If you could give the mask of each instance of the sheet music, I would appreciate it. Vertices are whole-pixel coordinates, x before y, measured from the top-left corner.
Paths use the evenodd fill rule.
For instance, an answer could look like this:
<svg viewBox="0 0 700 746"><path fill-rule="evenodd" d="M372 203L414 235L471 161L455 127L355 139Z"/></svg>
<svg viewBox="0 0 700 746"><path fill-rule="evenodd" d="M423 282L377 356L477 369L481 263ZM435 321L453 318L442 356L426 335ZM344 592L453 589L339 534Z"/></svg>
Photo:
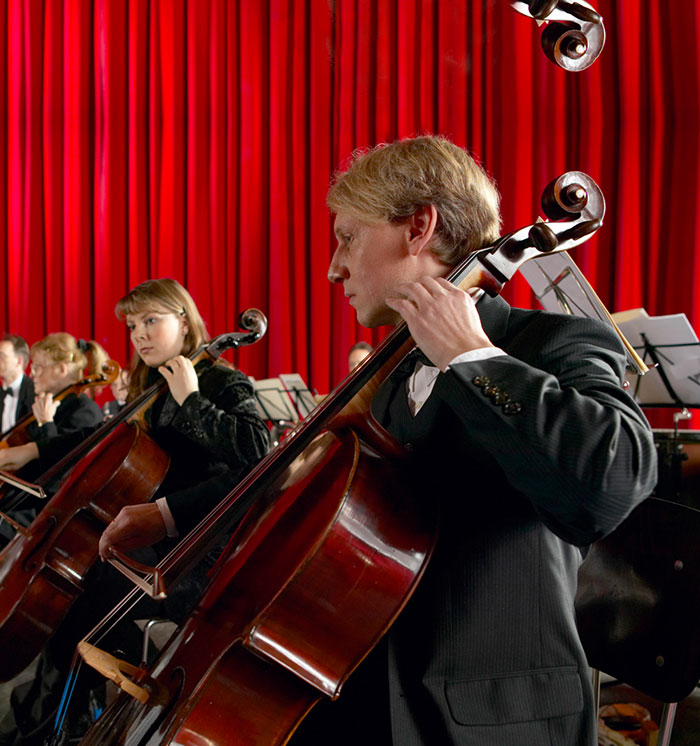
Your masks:
<svg viewBox="0 0 700 746"><path fill-rule="evenodd" d="M298 422L299 417L286 389L278 377L261 380L250 379L254 386L257 411L262 418L273 422L285 421Z"/></svg>
<svg viewBox="0 0 700 746"><path fill-rule="evenodd" d="M592 296L587 291L589 284L585 277L566 251L528 261L519 269L545 310L597 319L610 323L596 296Z"/></svg>
<svg viewBox="0 0 700 746"><path fill-rule="evenodd" d="M584 275L567 252L565 251L552 255L545 255L527 262L519 269L545 310L590 318L596 318L615 329L614 325L607 310ZM627 354L627 365L638 373L645 372L628 349Z"/></svg>
<svg viewBox="0 0 700 746"><path fill-rule="evenodd" d="M316 406L317 402L314 396L302 378L298 373L292 373L290 374L280 374L279 379L291 397L293 406L294 406L300 418L307 416Z"/></svg>
<svg viewBox="0 0 700 746"><path fill-rule="evenodd" d="M700 344L697 336L684 313L652 317L643 309L635 309L613 317L640 355L645 356L644 334L648 343L653 346L666 377L681 403L687 407L700 407ZM677 406L658 370L653 368L643 377L629 376L632 389L641 403L648 406ZM651 365L652 361L647 353L644 361Z"/></svg>

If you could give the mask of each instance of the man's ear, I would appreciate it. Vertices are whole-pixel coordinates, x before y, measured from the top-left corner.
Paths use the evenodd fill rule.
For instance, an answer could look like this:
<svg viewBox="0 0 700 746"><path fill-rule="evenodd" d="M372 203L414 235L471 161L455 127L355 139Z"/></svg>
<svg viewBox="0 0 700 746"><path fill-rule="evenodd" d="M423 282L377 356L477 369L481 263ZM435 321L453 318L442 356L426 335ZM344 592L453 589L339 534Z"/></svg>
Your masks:
<svg viewBox="0 0 700 746"><path fill-rule="evenodd" d="M60 362L58 365L58 369L59 375L61 378L65 378L65 377L68 373L68 366L65 362Z"/></svg>
<svg viewBox="0 0 700 746"><path fill-rule="evenodd" d="M420 207L408 220L408 250L411 255L418 255L430 242L436 229L438 216L437 210L434 205L431 204Z"/></svg>

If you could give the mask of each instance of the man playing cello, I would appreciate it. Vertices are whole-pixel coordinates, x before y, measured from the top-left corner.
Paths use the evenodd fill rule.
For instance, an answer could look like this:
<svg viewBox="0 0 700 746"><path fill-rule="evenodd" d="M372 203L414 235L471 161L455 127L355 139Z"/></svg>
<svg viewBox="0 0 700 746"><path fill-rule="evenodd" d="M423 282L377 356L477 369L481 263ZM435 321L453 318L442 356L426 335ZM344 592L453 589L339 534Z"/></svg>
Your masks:
<svg viewBox="0 0 700 746"><path fill-rule="evenodd" d="M585 655L576 632L573 605L581 548L613 530L655 486L655 450L647 420L622 387L625 355L615 332L595 320L511 308L503 299L484 296L477 300L443 279L467 254L496 240L499 230L498 193L486 174L466 152L442 137L417 137L356 154L347 170L336 175L328 195L338 245L327 273L330 281L341 285L361 324L371 327L405 321L426 360L400 366L380 390L372 406L380 421L410 451L428 500L440 500L441 532L434 556L414 596L389 633L387 674L391 741L402 746L458 744L462 746L593 746L597 741L592 689Z"/></svg>

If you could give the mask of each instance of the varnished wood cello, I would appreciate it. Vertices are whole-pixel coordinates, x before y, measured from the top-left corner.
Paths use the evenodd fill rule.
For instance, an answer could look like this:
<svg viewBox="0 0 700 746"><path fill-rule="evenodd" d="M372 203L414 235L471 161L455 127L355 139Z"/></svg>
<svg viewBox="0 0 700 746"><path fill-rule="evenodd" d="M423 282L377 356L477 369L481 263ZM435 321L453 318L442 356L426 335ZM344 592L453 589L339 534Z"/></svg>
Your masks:
<svg viewBox="0 0 700 746"><path fill-rule="evenodd" d="M85 642L80 645L83 654L127 690L83 738L83 746L102 744L153 746L157 744L285 744L305 715L322 696L337 698L347 678L398 615L424 572L436 534L436 520L430 502L413 495L406 472L396 460L402 452L371 417L370 404L376 389L413 345L405 325L400 326L269 456L231 494L161 567L165 584L190 564L227 520L227 509L244 501L253 505L219 562L201 602L150 667L135 668L105 656ZM535 223L470 256L449 278L463 289L479 287L495 295L527 258L575 246L590 237L601 225L605 205L596 184L584 174L572 171L550 185L542 202L546 215L562 223Z"/></svg>
<svg viewBox="0 0 700 746"><path fill-rule="evenodd" d="M0 554L0 638L5 644L5 653L0 659L0 679L8 680L25 668L39 652L83 590L83 581L98 555L98 542L103 529L125 505L146 502L154 495L167 471L170 459L148 434L146 413L168 389L164 379L148 389L90 436L76 449L50 471L59 473L66 458L71 465L68 475L62 479L59 489L28 528L17 526L18 532ZM192 355L192 362L199 373L214 363L224 350L256 342L266 331L266 320L258 310L251 309L242 315L239 322L246 332L220 335Z"/></svg>

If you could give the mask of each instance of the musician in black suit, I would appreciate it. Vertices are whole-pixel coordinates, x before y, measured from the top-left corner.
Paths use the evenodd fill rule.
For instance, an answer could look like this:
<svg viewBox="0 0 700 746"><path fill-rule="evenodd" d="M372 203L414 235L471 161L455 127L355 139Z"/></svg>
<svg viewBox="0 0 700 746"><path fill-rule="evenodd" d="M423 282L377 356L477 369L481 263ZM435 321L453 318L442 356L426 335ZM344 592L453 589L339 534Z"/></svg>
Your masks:
<svg viewBox="0 0 700 746"><path fill-rule="evenodd" d="M611 531L654 487L656 454L650 429L642 413L622 387L625 359L621 343L612 330L597 321L511 308L500 297L475 299L442 279L468 253L492 242L499 234L498 194L487 176L466 152L441 137L422 137L378 147L355 157L348 171L337 175L328 195L338 244L329 269L329 280L341 284L361 324L370 327L406 321L424 360L409 358L384 385L373 402L378 418L412 454L407 468L414 467L427 501L439 501L442 529L430 564L413 598L388 634L388 651L382 651L383 687L376 675L355 694L377 713L385 694L386 736L371 740L382 724L367 728L368 718L351 717L336 730L345 742L392 743L404 746L593 746L598 742L589 669L575 628L573 602L582 547Z"/></svg>
<svg viewBox="0 0 700 746"><path fill-rule="evenodd" d="M30 412L34 401L34 387L32 379L25 375L25 371L29 363L30 352L27 343L21 336L12 334L5 334L0 342L0 381L2 388L0 395L0 433L4 433L13 428L17 421Z"/></svg>

